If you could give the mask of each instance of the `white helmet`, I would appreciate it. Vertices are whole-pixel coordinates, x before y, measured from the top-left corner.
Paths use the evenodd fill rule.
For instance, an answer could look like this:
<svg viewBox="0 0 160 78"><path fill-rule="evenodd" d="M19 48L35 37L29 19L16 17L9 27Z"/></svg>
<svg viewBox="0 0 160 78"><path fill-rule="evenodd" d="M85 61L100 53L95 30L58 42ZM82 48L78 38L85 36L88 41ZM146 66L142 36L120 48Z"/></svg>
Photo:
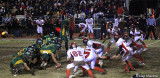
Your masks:
<svg viewBox="0 0 160 78"><path fill-rule="evenodd" d="M76 42L72 42L70 45L70 48L76 48L77 47L77 43Z"/></svg>
<svg viewBox="0 0 160 78"><path fill-rule="evenodd" d="M92 47L93 43L92 39L91 41L90 39L87 43L88 48L89 47Z"/></svg>

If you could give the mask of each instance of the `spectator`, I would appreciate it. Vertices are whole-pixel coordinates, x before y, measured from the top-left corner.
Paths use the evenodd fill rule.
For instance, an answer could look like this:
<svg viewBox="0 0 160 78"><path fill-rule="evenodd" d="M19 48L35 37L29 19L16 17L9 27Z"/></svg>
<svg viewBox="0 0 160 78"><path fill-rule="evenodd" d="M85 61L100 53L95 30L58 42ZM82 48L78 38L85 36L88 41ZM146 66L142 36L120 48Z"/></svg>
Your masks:
<svg viewBox="0 0 160 78"><path fill-rule="evenodd" d="M81 15L81 20L84 20L86 16L86 15L82 10Z"/></svg>
<svg viewBox="0 0 160 78"><path fill-rule="evenodd" d="M7 29L8 29L8 33L11 34L12 24L11 25L12 19L11 13L8 17L6 17L5 21Z"/></svg>
<svg viewBox="0 0 160 78"><path fill-rule="evenodd" d="M120 21L121 23L121 19L119 15L118 18L115 19L115 25L114 26L118 27L119 23Z"/></svg>
<svg viewBox="0 0 160 78"><path fill-rule="evenodd" d="M157 31L157 38L159 38L160 40L160 14L159 16L156 20L156 24L157 28L156 27Z"/></svg>
<svg viewBox="0 0 160 78"><path fill-rule="evenodd" d="M17 10L15 6L14 6L12 10L12 15L15 15Z"/></svg>
<svg viewBox="0 0 160 78"><path fill-rule="evenodd" d="M160 12L160 6L159 4L157 8L156 6L155 13L155 17L158 18L159 18Z"/></svg>
<svg viewBox="0 0 160 78"><path fill-rule="evenodd" d="M144 32L146 35L146 25L145 27L146 23L146 20L143 14L141 14L137 21L138 23L138 28Z"/></svg>
<svg viewBox="0 0 160 78"><path fill-rule="evenodd" d="M22 37L22 35L20 31L19 19L18 19L14 17L13 19L13 23L12 24L14 28L14 36L17 37Z"/></svg>
<svg viewBox="0 0 160 78"><path fill-rule="evenodd" d="M80 5L83 5L87 3L85 2L87 1L83 0L80 2Z"/></svg>
<svg viewBox="0 0 160 78"><path fill-rule="evenodd" d="M72 37L75 30L75 28L74 17L72 15L70 22L69 32L70 34L70 40L73 40L73 37Z"/></svg>
<svg viewBox="0 0 160 78"><path fill-rule="evenodd" d="M155 18L152 17L152 14L150 14L148 19L147 20L148 32L146 38L147 40L148 38L148 37L151 31L152 31L156 41L157 39L157 35L156 37L155 30L156 22Z"/></svg>
<svg viewBox="0 0 160 78"><path fill-rule="evenodd" d="M32 36L33 34L33 28L34 30L33 26L33 22L31 18L31 17L27 19L27 36Z"/></svg>
<svg viewBox="0 0 160 78"><path fill-rule="evenodd" d="M134 25L134 20L131 15L128 15L127 22L128 30L129 28L133 23Z"/></svg>
<svg viewBox="0 0 160 78"><path fill-rule="evenodd" d="M117 15L122 15L124 11L124 10L122 6L119 6L117 10Z"/></svg>

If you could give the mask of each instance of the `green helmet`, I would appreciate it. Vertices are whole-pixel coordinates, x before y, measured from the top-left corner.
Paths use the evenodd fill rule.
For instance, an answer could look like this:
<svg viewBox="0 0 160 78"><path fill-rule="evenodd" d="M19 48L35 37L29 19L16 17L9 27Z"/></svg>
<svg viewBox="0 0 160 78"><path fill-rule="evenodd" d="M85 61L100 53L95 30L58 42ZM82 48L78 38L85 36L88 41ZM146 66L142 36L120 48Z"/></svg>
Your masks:
<svg viewBox="0 0 160 78"><path fill-rule="evenodd" d="M49 35L51 38L55 36L54 32L50 33Z"/></svg>
<svg viewBox="0 0 160 78"><path fill-rule="evenodd" d="M24 57L28 59L30 59L32 56L31 52L27 51L24 52Z"/></svg>
<svg viewBox="0 0 160 78"><path fill-rule="evenodd" d="M61 48L61 44L59 43L57 43L56 46L57 49L60 49Z"/></svg>
<svg viewBox="0 0 160 78"><path fill-rule="evenodd" d="M33 44L31 47L35 49L36 45L37 44Z"/></svg>
<svg viewBox="0 0 160 78"><path fill-rule="evenodd" d="M32 52L34 51L34 48L31 46L30 45L27 49L27 51Z"/></svg>
<svg viewBox="0 0 160 78"><path fill-rule="evenodd" d="M36 44L43 44L43 39L37 39Z"/></svg>
<svg viewBox="0 0 160 78"><path fill-rule="evenodd" d="M53 39L51 39L50 43L55 44L57 42Z"/></svg>
<svg viewBox="0 0 160 78"><path fill-rule="evenodd" d="M58 37L57 40L58 43L62 43L62 38L60 37Z"/></svg>

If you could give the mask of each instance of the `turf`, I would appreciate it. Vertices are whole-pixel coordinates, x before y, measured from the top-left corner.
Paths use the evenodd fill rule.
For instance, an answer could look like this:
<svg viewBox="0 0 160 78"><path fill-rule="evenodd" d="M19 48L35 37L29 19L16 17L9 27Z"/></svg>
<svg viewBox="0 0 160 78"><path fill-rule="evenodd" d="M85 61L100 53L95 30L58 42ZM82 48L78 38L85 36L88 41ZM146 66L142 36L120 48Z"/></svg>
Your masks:
<svg viewBox="0 0 160 78"><path fill-rule="evenodd" d="M130 77L136 74L147 75L149 75L154 76L152 75L160 76L160 60L159 62L160 56L160 40L145 40L145 42L149 50L143 53L142 52L142 57L143 57L146 63L146 65L144 66L137 66L137 60L133 58L131 60L136 69L136 71L131 72L127 74L122 74L123 69L122 69L123 67L121 63L121 61L119 58L118 60L104 61L104 64L103 69L105 69L109 72L107 74L103 75L102 76L99 72L93 71L93 72L96 78L132 78ZM27 47L35 43L35 40L4 40L0 41L0 78L15 78L15 77L12 76L10 72L10 68L9 65L13 54L20 50L21 49L25 47ZM36 76L30 76L32 75L26 72L25 72L22 74L18 74L16 78L61 78L65 78L66 76L66 65L67 65L65 52L64 47L64 42L62 48L62 49L59 53L61 57L61 60L59 61L62 65L63 67L59 69L58 70L53 67L55 66L50 67L45 70L35 70L36 72L35 71ZM113 44L110 50L110 54L108 55L113 55L118 50L115 44ZM69 43L73 42L77 42L79 44L77 45L82 45L82 41L80 40L70 40ZM104 43L106 47L107 46L108 40ZM97 41L104 42L101 40L95 40ZM83 77L86 78L90 78L88 77ZM80 77L75 77L78 78ZM154 78L153 76L152 78Z"/></svg>

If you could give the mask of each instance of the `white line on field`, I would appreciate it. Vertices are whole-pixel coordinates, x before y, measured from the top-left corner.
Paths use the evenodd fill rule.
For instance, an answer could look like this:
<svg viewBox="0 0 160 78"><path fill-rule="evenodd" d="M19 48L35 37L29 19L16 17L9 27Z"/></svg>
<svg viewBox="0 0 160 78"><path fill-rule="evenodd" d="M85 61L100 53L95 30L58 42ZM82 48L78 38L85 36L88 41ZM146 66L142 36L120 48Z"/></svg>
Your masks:
<svg viewBox="0 0 160 78"><path fill-rule="evenodd" d="M147 44L147 46L160 42L160 40L157 41L152 43Z"/></svg>

